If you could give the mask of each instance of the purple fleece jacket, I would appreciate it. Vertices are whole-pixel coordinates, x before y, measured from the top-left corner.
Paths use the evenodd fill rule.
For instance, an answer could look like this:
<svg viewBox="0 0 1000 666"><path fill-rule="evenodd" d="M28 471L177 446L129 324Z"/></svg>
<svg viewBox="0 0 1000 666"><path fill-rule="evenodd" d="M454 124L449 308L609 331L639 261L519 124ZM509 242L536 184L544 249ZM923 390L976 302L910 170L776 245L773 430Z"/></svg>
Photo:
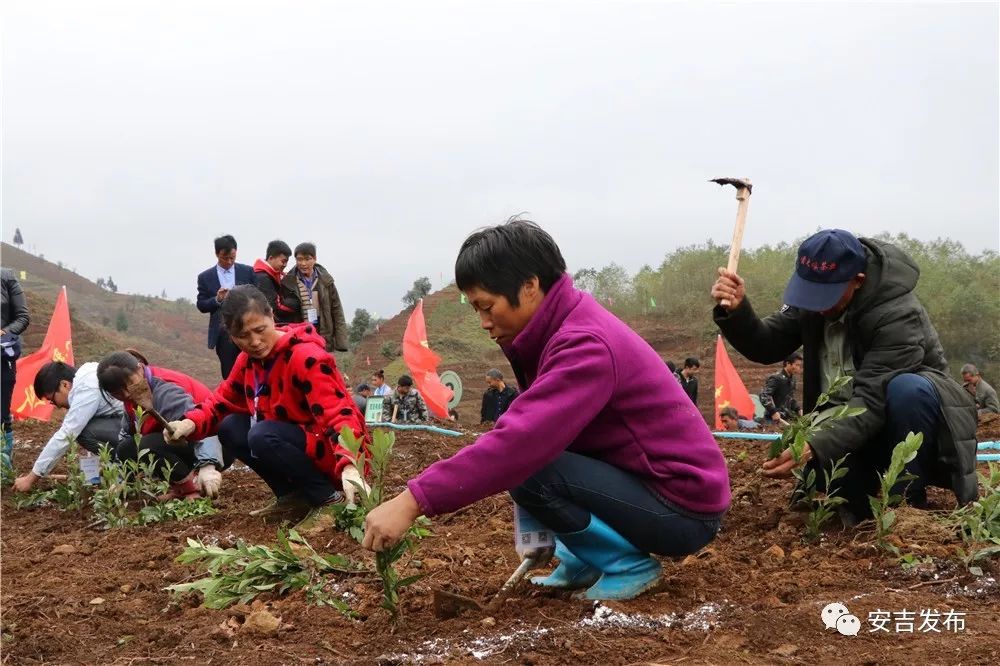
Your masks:
<svg viewBox="0 0 1000 666"><path fill-rule="evenodd" d="M522 393L499 420L494 429L449 458L433 464L407 485L424 513L429 516L450 512L499 492L516 487L567 450L598 459L632 473L667 501L696 514L720 514L728 508L731 496L726 462L706 423L658 354L635 332L597 303L590 295L576 289L566 273L549 290L535 314L505 352L517 374Z"/></svg>

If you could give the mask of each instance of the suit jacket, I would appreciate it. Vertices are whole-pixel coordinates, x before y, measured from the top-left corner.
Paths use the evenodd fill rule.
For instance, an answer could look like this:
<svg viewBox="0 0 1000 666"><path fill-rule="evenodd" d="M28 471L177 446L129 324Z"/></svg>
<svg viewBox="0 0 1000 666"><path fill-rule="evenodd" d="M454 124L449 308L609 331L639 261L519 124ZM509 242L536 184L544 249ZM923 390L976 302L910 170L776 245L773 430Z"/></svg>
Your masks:
<svg viewBox="0 0 1000 666"><path fill-rule="evenodd" d="M207 343L209 349L214 349L221 334L225 333L220 314L221 304L215 299L221 285L218 277L217 264L199 274L197 281L198 294L196 303L199 311L210 314ZM234 267L235 273L235 285L255 285L255 275L252 267L245 264L236 263Z"/></svg>

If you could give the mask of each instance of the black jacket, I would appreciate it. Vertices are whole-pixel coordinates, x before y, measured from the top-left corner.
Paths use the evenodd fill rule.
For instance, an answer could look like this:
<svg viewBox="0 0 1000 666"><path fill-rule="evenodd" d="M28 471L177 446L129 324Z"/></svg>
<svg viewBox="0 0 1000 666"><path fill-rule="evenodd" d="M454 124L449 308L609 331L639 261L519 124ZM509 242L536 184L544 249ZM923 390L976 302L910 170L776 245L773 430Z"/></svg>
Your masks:
<svg viewBox="0 0 1000 666"><path fill-rule="evenodd" d="M506 384L504 390L500 391L494 388L489 388L483 395L481 407L481 422L494 422L498 420L502 414L506 412L512 402L519 394L517 390L512 386Z"/></svg>
<svg viewBox="0 0 1000 666"><path fill-rule="evenodd" d="M795 398L796 381L794 376L788 375L784 369L767 377L765 386L759 395L761 403L765 410L765 417L770 420L775 412L779 412L783 419L798 416L800 408Z"/></svg>
<svg viewBox="0 0 1000 666"><path fill-rule="evenodd" d="M10 343L11 354L3 357L11 362L20 355L20 336L27 328L30 322L29 313L24 293L13 271L9 269L1 269L0 274L0 281L2 281L2 291L0 291L0 327L4 331L3 340L5 344Z"/></svg>
<svg viewBox="0 0 1000 666"><path fill-rule="evenodd" d="M698 381L696 375L686 379L679 369L674 375L684 391L695 405L697 405L698 393Z"/></svg>
<svg viewBox="0 0 1000 666"><path fill-rule="evenodd" d="M822 467L859 448L878 437L885 423L886 386L896 375L915 372L931 381L940 397L943 417L938 435L939 460L950 472L953 490L961 504L973 500L978 492L975 473L977 420L973 399L947 373L948 366L938 335L913 291L919 277L919 269L903 251L890 243L862 238L868 257L865 284L855 293L845 317L855 370L849 405L867 408L862 415L837 422L809 443ZM804 354L803 390L804 410L812 410L819 395L821 367L819 355L824 339L824 317L786 306L762 320L758 318L747 299L731 313L717 305L713 318L729 342L750 361L767 364L781 361L801 346Z"/></svg>

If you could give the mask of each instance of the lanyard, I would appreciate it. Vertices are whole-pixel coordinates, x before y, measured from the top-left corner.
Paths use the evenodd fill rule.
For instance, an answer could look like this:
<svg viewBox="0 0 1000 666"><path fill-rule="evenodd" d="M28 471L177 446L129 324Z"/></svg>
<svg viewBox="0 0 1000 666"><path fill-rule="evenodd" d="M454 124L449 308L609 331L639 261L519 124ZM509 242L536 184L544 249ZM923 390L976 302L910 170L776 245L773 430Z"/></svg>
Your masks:
<svg viewBox="0 0 1000 666"><path fill-rule="evenodd" d="M274 361L272 360L262 365L263 374L259 379L257 369L253 368L254 399L258 398L261 394L263 390L267 385L267 381L269 377Z"/></svg>
<svg viewBox="0 0 1000 666"><path fill-rule="evenodd" d="M258 410L259 398L267 384L268 379L275 360L272 360L263 365L263 370L262 377L258 378L257 368L253 368L254 395L253 412L251 419L252 423L256 423Z"/></svg>

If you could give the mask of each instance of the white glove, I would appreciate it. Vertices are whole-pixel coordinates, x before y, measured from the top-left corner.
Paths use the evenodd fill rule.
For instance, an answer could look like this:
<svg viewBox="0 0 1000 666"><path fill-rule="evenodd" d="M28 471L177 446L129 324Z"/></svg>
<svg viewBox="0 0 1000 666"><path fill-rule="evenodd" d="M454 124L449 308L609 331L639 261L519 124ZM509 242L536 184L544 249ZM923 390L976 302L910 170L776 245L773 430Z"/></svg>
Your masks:
<svg viewBox="0 0 1000 666"><path fill-rule="evenodd" d="M174 444L185 442L187 438L195 432L195 423L189 419L182 419L184 420L170 422L169 424L173 431L173 435L166 429L164 429L164 438L167 443Z"/></svg>
<svg viewBox="0 0 1000 666"><path fill-rule="evenodd" d="M222 481L222 474L213 465L207 465L199 468L197 476L196 482L203 496L213 498L218 496Z"/></svg>
<svg viewBox="0 0 1000 666"><path fill-rule="evenodd" d="M370 493L370 487L364 480L356 466L349 465L343 469L341 480L347 503L354 504L359 488L363 489L365 494Z"/></svg>

